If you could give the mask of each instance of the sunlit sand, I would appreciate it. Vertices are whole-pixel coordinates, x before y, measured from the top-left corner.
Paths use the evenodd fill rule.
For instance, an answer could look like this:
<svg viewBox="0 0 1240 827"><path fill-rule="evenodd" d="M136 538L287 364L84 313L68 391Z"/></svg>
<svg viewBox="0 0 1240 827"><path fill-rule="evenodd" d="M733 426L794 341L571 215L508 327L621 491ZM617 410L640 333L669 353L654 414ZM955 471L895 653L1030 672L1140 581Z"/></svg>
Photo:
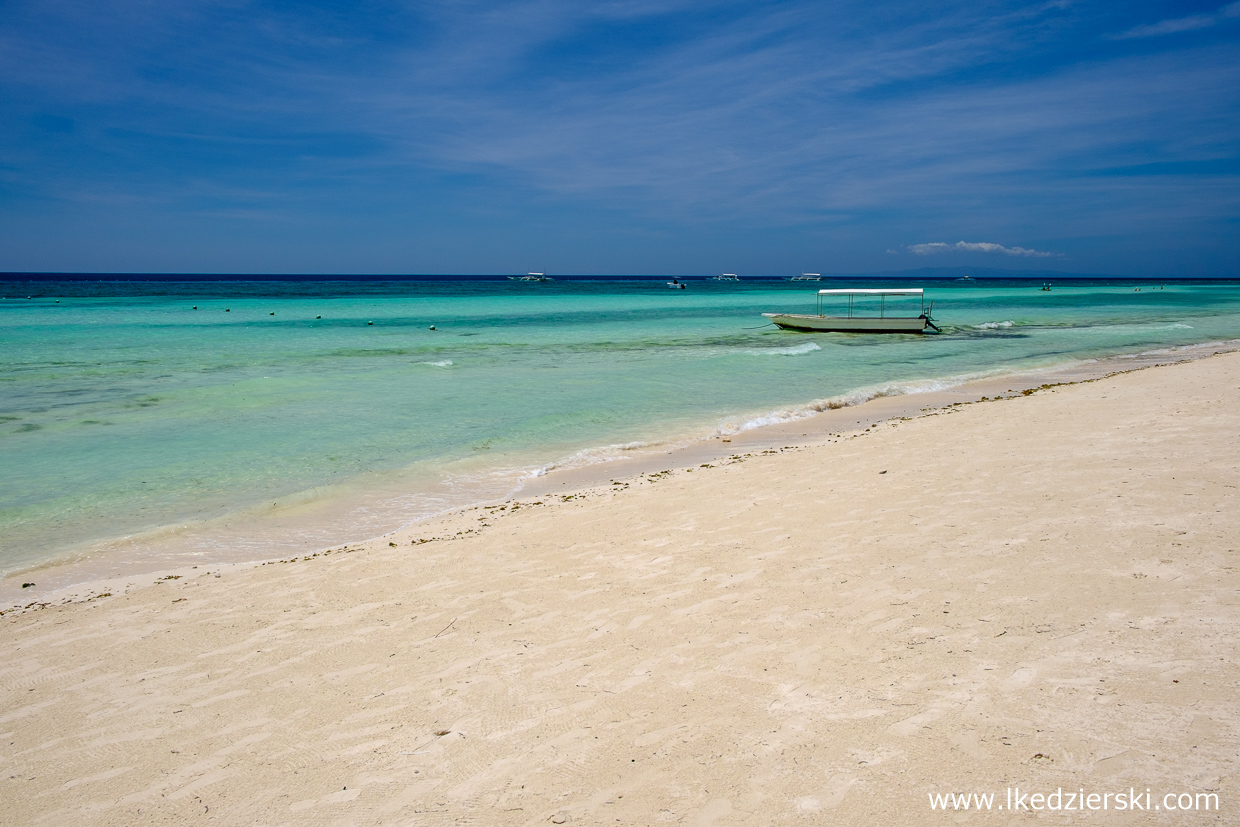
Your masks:
<svg viewBox="0 0 1240 827"><path fill-rule="evenodd" d="M945 792L996 793L996 807L1008 788L1169 793L1216 792L1233 808L1225 783L1236 771L1235 693L1240 617L1236 566L1240 354L1225 355L941 410L826 441L793 444L566 493L479 508L332 552L244 569L200 568L124 593L4 615L0 653L5 823L481 824L883 824L948 823L927 798Z"/></svg>

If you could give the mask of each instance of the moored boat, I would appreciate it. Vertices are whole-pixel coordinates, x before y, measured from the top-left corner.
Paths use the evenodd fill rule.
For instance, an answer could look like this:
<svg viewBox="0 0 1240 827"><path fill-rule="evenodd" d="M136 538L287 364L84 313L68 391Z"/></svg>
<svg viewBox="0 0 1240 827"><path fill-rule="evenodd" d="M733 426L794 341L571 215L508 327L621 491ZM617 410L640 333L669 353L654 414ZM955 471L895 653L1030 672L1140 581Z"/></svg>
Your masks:
<svg viewBox="0 0 1240 827"><path fill-rule="evenodd" d="M936 333L941 331L932 321L931 313L933 302L927 307L923 290L919 288L883 289L824 289L817 292L817 312L813 314L764 313L763 316L782 329L802 331L823 332L890 333L923 333L931 330ZM918 315L887 315L886 310L887 297L914 297L920 299L920 311ZM847 298L847 315L824 315L823 310L824 298ZM857 297L879 300L878 315L858 315L854 312Z"/></svg>

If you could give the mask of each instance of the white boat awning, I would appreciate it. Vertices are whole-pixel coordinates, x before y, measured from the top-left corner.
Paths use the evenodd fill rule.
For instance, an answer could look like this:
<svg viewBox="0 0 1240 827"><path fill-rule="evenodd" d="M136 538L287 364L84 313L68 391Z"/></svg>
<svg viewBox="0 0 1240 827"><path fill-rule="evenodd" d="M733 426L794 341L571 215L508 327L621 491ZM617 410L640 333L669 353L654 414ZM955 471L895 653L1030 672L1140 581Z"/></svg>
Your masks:
<svg viewBox="0 0 1240 827"><path fill-rule="evenodd" d="M823 289L818 291L819 295L830 294L845 295L843 294L872 295L923 295L923 289L919 288L897 289L885 289Z"/></svg>

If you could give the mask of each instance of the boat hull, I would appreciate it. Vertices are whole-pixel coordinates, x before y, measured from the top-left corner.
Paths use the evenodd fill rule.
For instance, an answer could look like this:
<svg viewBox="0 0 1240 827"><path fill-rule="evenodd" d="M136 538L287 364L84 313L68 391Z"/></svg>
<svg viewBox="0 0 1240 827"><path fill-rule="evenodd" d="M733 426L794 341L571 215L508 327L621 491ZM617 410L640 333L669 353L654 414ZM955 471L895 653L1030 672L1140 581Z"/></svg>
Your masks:
<svg viewBox="0 0 1240 827"><path fill-rule="evenodd" d="M914 317L839 317L793 314L763 313L774 324L783 329L803 331L824 332L883 333L925 333L928 327L928 321L924 316Z"/></svg>

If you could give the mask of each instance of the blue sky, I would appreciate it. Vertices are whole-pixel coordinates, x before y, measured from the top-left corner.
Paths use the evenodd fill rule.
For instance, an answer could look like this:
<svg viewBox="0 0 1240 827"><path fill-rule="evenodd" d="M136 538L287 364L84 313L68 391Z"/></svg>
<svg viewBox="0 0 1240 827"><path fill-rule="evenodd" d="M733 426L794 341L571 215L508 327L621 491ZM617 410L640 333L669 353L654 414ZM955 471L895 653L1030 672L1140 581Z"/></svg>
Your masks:
<svg viewBox="0 0 1240 827"><path fill-rule="evenodd" d="M1240 275L1240 2L677 2L673 0L351 3L0 0L0 270L221 272L692 273L854 272L959 265L1152 275Z"/></svg>

